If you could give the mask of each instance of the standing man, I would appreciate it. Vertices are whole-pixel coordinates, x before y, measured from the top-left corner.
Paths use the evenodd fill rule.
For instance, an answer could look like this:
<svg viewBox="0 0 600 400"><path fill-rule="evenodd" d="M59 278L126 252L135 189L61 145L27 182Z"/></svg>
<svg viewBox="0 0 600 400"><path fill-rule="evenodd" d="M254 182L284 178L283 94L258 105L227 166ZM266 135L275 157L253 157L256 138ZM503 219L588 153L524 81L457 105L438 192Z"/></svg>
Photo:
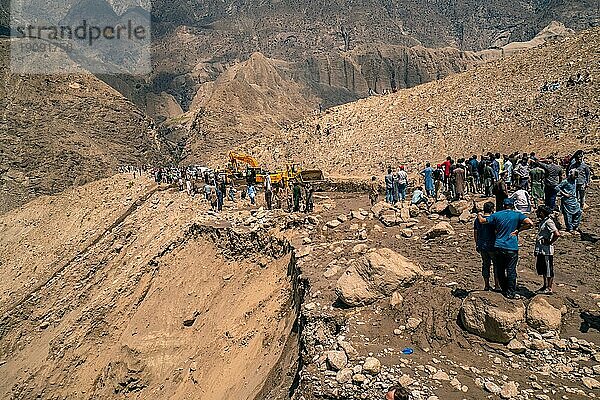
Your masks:
<svg viewBox="0 0 600 400"><path fill-rule="evenodd" d="M490 161L481 161L480 163L483 167L483 174L482 174L484 189L484 193L485 197L492 197L492 189L494 185L495 180L494 179L494 174L489 162Z"/></svg>
<svg viewBox="0 0 600 400"><path fill-rule="evenodd" d="M454 188L456 199L460 200L464 198L465 186L465 170L462 163L465 160L459 160L452 172L452 180L454 183Z"/></svg>
<svg viewBox="0 0 600 400"><path fill-rule="evenodd" d="M272 180L269 172L267 172L265 176L264 181L265 198L267 209L270 210L272 209L272 201L273 193Z"/></svg>
<svg viewBox="0 0 600 400"><path fill-rule="evenodd" d="M519 255L518 238L518 234L523 231L533 227L532 221L523 214L514 210L514 204L513 200L508 198L503 201L504 209L493 214L486 218L482 213L478 214L478 219L481 224L491 224L494 228L496 233L494 247L494 266L496 267L500 285L504 295L510 299L518 299L521 297L516 293L517 271L517 267Z"/></svg>
<svg viewBox="0 0 600 400"><path fill-rule="evenodd" d="M470 170L473 180L472 194L473 193L478 193L480 190L480 180L479 163L476 155L473 155L469 161Z"/></svg>
<svg viewBox="0 0 600 400"><path fill-rule="evenodd" d="M562 181L557 187L558 193L561 198L561 210L563 214L565 222L565 227L567 232L575 231L579 231L579 226L581 222L582 212L580 204L577 198L576 183L578 176L578 169L571 169L566 180Z"/></svg>
<svg viewBox="0 0 600 400"><path fill-rule="evenodd" d="M403 202L406 200L406 191L408 184L408 175L406 171L404 166L400 166L400 169L398 173L398 178L399 196L399 200Z"/></svg>
<svg viewBox="0 0 600 400"><path fill-rule="evenodd" d="M506 171L505 180L506 183L509 190L512 184L513 166L513 165L508 156L504 154L504 171Z"/></svg>
<svg viewBox="0 0 600 400"><path fill-rule="evenodd" d="M448 191L449 189L450 168L452 164L452 157L448 156L445 161L441 164L444 170L444 178L445 190Z"/></svg>
<svg viewBox="0 0 600 400"><path fill-rule="evenodd" d="M494 226L490 224L481 224L477 217L474 222L474 238L476 246L476 251L480 254L482 261L482 274L484 281L484 291L491 291L490 280L490 269L492 265L494 253L495 235ZM483 217L486 218L490 216L494 211L495 207L493 202L486 202L483 207ZM494 276L495 290L500 290L500 287L496 267L493 267Z"/></svg>
<svg viewBox="0 0 600 400"><path fill-rule="evenodd" d="M543 294L552 294L553 290L554 271L553 264L554 244L560 235L559 231L555 223L551 217L552 211L548 206L539 206L536 212L540 222L534 253L536 257L536 268L538 275L543 276L543 286L536 292Z"/></svg>
<svg viewBox="0 0 600 400"><path fill-rule="evenodd" d="M496 210L503 210L503 205L504 199L508 198L508 190L504 179L499 179L493 184L492 193L496 199ZM502 177L507 173L503 170Z"/></svg>
<svg viewBox="0 0 600 400"><path fill-rule="evenodd" d="M434 183L435 189L435 201L437 201L442 190L442 186L444 177L444 172L441 164L438 164L436 169L433 172Z"/></svg>
<svg viewBox="0 0 600 400"><path fill-rule="evenodd" d="M533 168L530 169L530 174L531 192L533 200L535 207L538 207L541 203L545 196L544 186L545 172L537 163L533 163Z"/></svg>
<svg viewBox="0 0 600 400"><path fill-rule="evenodd" d="M432 197L436 196L435 195L433 176L433 168L432 170L431 165L428 161L426 164L426 168L421 172L421 174L424 178L424 183L426 192L428 196Z"/></svg>
<svg viewBox="0 0 600 400"><path fill-rule="evenodd" d="M250 183L247 188L247 193L250 200L251 205L255 205L256 189L253 183Z"/></svg>
<svg viewBox="0 0 600 400"><path fill-rule="evenodd" d="M538 165L545 171L544 186L544 204L552 210L556 210L557 187L563 179L563 168L555 162L554 156L550 155L547 159L547 163L539 162L535 163Z"/></svg>
<svg viewBox="0 0 600 400"><path fill-rule="evenodd" d="M392 171L392 166L388 167L387 173L384 178L385 183L386 197L385 201L393 205L393 199L394 181Z"/></svg>
<svg viewBox="0 0 600 400"><path fill-rule="evenodd" d="M294 182L293 191L293 212L299 212L300 210L301 192L301 188L299 183L296 179Z"/></svg>
<svg viewBox="0 0 600 400"><path fill-rule="evenodd" d="M514 173L517 179L517 183L516 184L520 187L524 188L525 190L529 190L529 168L527 154L525 154L521 160L514 169Z"/></svg>
<svg viewBox="0 0 600 400"><path fill-rule="evenodd" d="M369 187L369 197L371 205L372 206L376 204L378 200L379 190L379 185L375 176L372 176L371 181Z"/></svg>
<svg viewBox="0 0 600 400"><path fill-rule="evenodd" d="M584 208L586 190L591 178L591 174L588 165L584 162L583 157L583 150L579 150L575 153L574 158L569 167L569 171L574 170L578 170L578 175L576 183L576 188L577 198L582 209Z"/></svg>

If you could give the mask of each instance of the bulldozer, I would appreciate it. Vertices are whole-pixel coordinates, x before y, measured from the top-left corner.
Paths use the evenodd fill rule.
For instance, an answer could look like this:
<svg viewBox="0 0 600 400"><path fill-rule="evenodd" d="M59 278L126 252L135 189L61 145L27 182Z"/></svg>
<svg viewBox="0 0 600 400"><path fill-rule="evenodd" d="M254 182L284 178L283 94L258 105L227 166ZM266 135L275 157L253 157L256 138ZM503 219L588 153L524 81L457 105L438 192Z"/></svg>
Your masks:
<svg viewBox="0 0 600 400"><path fill-rule="evenodd" d="M316 182L324 180L323 171L316 169L308 170L304 170L301 163L295 162L286 164L285 169L280 169L273 172L265 171L254 157L240 152L231 151L228 153L229 161L226 171L227 178L237 183L262 183L267 175L270 175L273 184L281 182L285 184L295 180L302 182Z"/></svg>

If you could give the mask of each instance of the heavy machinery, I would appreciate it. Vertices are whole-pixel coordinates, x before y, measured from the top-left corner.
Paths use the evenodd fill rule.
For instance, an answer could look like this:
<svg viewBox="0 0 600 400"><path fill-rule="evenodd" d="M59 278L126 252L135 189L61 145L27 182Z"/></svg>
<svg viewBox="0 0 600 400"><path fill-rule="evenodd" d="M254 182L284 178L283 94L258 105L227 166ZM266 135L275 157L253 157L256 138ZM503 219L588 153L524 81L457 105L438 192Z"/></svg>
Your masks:
<svg viewBox="0 0 600 400"><path fill-rule="evenodd" d="M314 169L312 170L304 170L301 163L295 162L286 164L285 169L280 169L273 172L266 171L259 166L259 162L253 157L244 153L231 151L228 153L229 161L226 171L227 177L237 183L263 183L266 175L270 175L272 183L277 183L282 182L286 184L291 181L298 180L301 182L313 182L324 180L323 171Z"/></svg>

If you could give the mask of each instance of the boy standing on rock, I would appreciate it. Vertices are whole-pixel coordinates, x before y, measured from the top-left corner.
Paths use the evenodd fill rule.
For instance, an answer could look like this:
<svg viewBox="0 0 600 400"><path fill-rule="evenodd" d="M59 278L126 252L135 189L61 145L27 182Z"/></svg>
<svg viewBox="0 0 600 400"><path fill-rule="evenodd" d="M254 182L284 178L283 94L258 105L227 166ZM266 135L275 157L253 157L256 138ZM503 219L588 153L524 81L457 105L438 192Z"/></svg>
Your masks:
<svg viewBox="0 0 600 400"><path fill-rule="evenodd" d="M510 299L519 299L520 297L516 292L518 253L518 234L522 231L532 228L533 224L531 220L523 214L514 210L514 201L508 198L503 201L504 209L495 213L486 218L482 214L478 214L478 219L481 224L490 224L495 228L494 259L494 265L496 268L500 285L505 296Z"/></svg>
<svg viewBox="0 0 600 400"><path fill-rule="evenodd" d="M536 213L541 222L540 223L534 251L536 258L536 268L538 275L543 276L543 286L536 292L543 294L552 294L552 288L554 276L553 261L554 248L553 244L558 240L560 233L555 223L551 217L552 211L548 206L539 206Z"/></svg>

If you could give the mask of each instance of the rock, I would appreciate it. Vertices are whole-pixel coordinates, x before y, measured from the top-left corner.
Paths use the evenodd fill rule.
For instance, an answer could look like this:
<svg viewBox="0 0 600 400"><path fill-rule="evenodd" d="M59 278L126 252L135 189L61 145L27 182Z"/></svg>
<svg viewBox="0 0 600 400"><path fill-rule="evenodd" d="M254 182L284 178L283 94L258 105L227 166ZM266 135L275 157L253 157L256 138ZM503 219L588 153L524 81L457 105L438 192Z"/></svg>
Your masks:
<svg viewBox="0 0 600 400"><path fill-rule="evenodd" d="M409 216L414 218L415 217L419 216L419 215L421 212L421 210L417 205L411 204L408 210L409 212Z"/></svg>
<svg viewBox="0 0 600 400"><path fill-rule="evenodd" d="M468 210L464 210L460 215L458 218L460 223L467 223L471 220L472 216L471 212Z"/></svg>
<svg viewBox="0 0 600 400"><path fill-rule="evenodd" d="M310 311L314 310L316 307L316 303L312 302L304 304L304 306L305 310Z"/></svg>
<svg viewBox="0 0 600 400"><path fill-rule="evenodd" d="M460 311L460 319L463 325L466 330L483 338L489 341L507 344L516 336L519 327L525 319L525 307L521 301L511 301L505 298L500 294L492 292L479 292L472 293L463 300Z"/></svg>
<svg viewBox="0 0 600 400"><path fill-rule="evenodd" d="M402 237L407 238L411 238L413 235L413 230L409 228L404 228L406 229L402 229L400 233Z"/></svg>
<svg viewBox="0 0 600 400"><path fill-rule="evenodd" d="M328 228L332 228L332 229L337 227L342 224L341 223L340 221L336 219L337 220L332 220L326 223L326 225Z"/></svg>
<svg viewBox="0 0 600 400"><path fill-rule="evenodd" d="M407 322L406 327L411 330L414 330L422 323L422 319L418 318L408 318Z"/></svg>
<svg viewBox="0 0 600 400"><path fill-rule="evenodd" d="M377 358L373 357L367 357L362 367L362 371L369 374L374 375L378 375L381 370L381 364L379 360Z"/></svg>
<svg viewBox="0 0 600 400"><path fill-rule="evenodd" d="M445 212L449 205L448 201L444 200L443 201L439 201L433 204L430 209L430 212L437 214L441 214Z"/></svg>
<svg viewBox="0 0 600 400"><path fill-rule="evenodd" d="M440 381L449 381L450 379L447 373L443 371L437 371L432 377L432 379Z"/></svg>
<svg viewBox="0 0 600 400"><path fill-rule="evenodd" d="M460 216L465 210L469 210L471 206L469 202L465 200L458 200L460 201L453 202L448 205L448 210L451 216Z"/></svg>
<svg viewBox="0 0 600 400"><path fill-rule="evenodd" d="M295 253L296 258L303 258L307 256L311 253L312 249L310 246L303 246L299 248Z"/></svg>
<svg viewBox="0 0 600 400"><path fill-rule="evenodd" d="M584 385L589 389L596 389L600 388L600 382L597 380L593 378L589 377L583 377L581 378Z"/></svg>
<svg viewBox="0 0 600 400"><path fill-rule="evenodd" d="M560 329L562 316L560 308L557 308L550 304L545 296L538 295L531 300L527 308L527 323L533 328L543 333L550 331L559 331Z"/></svg>
<svg viewBox="0 0 600 400"><path fill-rule="evenodd" d="M424 272L421 268L399 254L389 249L384 248L371 251L351 263L350 267L344 272L337 282L335 292L342 302L351 306L360 306L370 304L378 299L390 296L393 292L414 282Z"/></svg>
<svg viewBox="0 0 600 400"><path fill-rule="evenodd" d="M401 386L406 388L407 387L411 385L416 381L408 375L402 375L398 380L398 382Z"/></svg>
<svg viewBox="0 0 600 400"><path fill-rule="evenodd" d="M530 344L531 349L540 351L553 348L552 344L544 340L540 339L533 339L531 342L531 346Z"/></svg>
<svg viewBox="0 0 600 400"><path fill-rule="evenodd" d="M484 386L485 390L496 395L500 394L501 390L501 388L493 382L489 381L484 382Z"/></svg>
<svg viewBox="0 0 600 400"><path fill-rule="evenodd" d="M393 292L390 298L390 307L396 310L398 310L402 307L403 299L402 295L397 291Z"/></svg>
<svg viewBox="0 0 600 400"><path fill-rule="evenodd" d="M387 202L381 201L372 206L371 210L375 217L379 218L379 217L383 211L388 210L395 210L395 207Z"/></svg>
<svg viewBox="0 0 600 400"><path fill-rule="evenodd" d="M336 381L341 384L347 383L351 381L352 381L353 371L352 369L348 368L344 368L337 372L336 377Z"/></svg>
<svg viewBox="0 0 600 400"><path fill-rule="evenodd" d="M409 221L411 216L409 207L408 207L405 206L401 208L400 213L400 217L401 221L405 223Z"/></svg>
<svg viewBox="0 0 600 400"><path fill-rule="evenodd" d="M343 369L347 364L348 360L345 351L326 351L327 357L327 361L330 368L336 371Z"/></svg>
<svg viewBox="0 0 600 400"><path fill-rule="evenodd" d="M358 351L348 342L346 341L339 341L338 344L344 351L345 352L348 359L348 360L353 361L357 359L358 359L359 355Z"/></svg>
<svg viewBox="0 0 600 400"><path fill-rule="evenodd" d="M348 219L348 217L344 214L342 214L338 216L337 219L340 223L343 223L347 221Z"/></svg>
<svg viewBox="0 0 600 400"><path fill-rule="evenodd" d="M366 218L364 214L363 213L359 211L353 211L355 210L351 211L350 215L352 219L356 219L360 221L364 220Z"/></svg>
<svg viewBox="0 0 600 400"><path fill-rule="evenodd" d="M363 229L358 232L358 239L361 240L366 240L367 238L367 234L366 230Z"/></svg>
<svg viewBox="0 0 600 400"><path fill-rule="evenodd" d="M357 254L361 253L365 253L368 249L368 247L366 244L362 243L355 245L352 250L352 253Z"/></svg>
<svg viewBox="0 0 600 400"><path fill-rule="evenodd" d="M358 373L359 374L354 374L352 377L353 382L360 384L364 383L367 379L367 378L364 374Z"/></svg>
<svg viewBox="0 0 600 400"><path fill-rule="evenodd" d="M520 341L516 339L512 339L507 345L508 349L515 354L521 354L525 352L526 348L524 344Z"/></svg>
<svg viewBox="0 0 600 400"><path fill-rule="evenodd" d="M341 267L336 265L326 269L326 271L324 271L323 276L326 278L331 278L338 274L341 270Z"/></svg>
<svg viewBox="0 0 600 400"><path fill-rule="evenodd" d="M454 235L455 232L450 223L445 221L441 221L428 230L425 234L425 239L432 239L446 235Z"/></svg>
<svg viewBox="0 0 600 400"><path fill-rule="evenodd" d="M502 386L500 393L500 397L503 399L510 399L515 397L518 396L518 388L514 381L509 381Z"/></svg>

